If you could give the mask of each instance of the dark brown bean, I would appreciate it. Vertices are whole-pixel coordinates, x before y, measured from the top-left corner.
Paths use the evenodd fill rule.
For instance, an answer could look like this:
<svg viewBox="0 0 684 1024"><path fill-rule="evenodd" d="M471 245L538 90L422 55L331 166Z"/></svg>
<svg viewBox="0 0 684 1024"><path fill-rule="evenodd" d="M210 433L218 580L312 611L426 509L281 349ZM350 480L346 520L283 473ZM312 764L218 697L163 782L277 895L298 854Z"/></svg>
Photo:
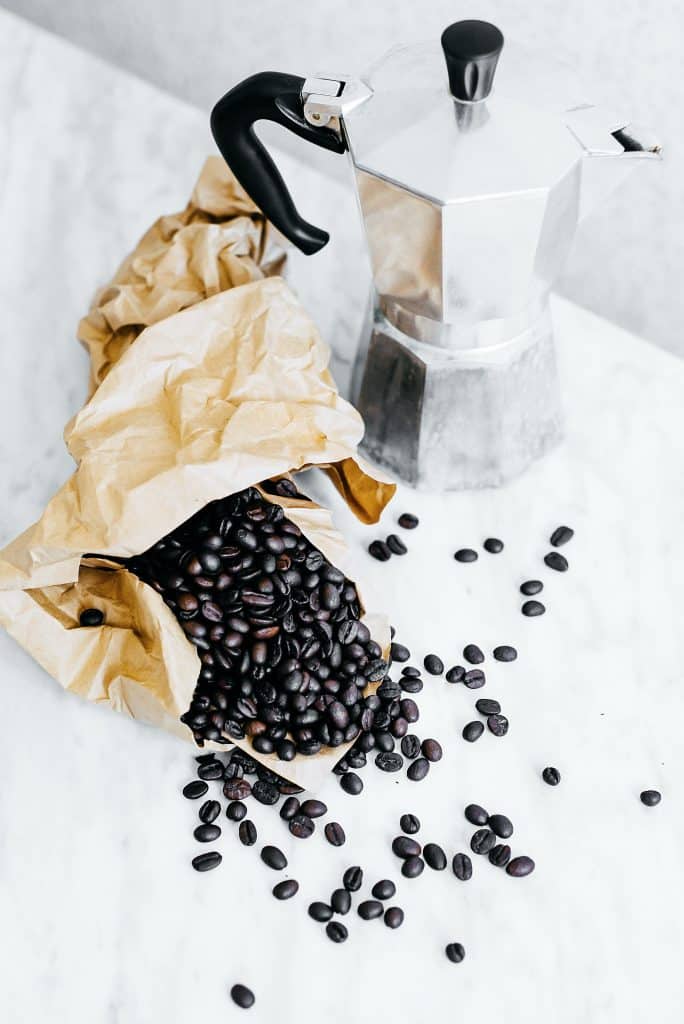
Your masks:
<svg viewBox="0 0 684 1024"><path fill-rule="evenodd" d="M311 818L317 818L325 815L328 809L325 803L319 800L313 799L306 799L301 805L301 812Z"/></svg>
<svg viewBox="0 0 684 1024"><path fill-rule="evenodd" d="M470 847L473 852L479 855L488 854L496 843L496 837L493 831L486 828L482 828L475 832L472 837L470 843Z"/></svg>
<svg viewBox="0 0 684 1024"><path fill-rule="evenodd" d="M349 891L345 888L337 888L331 895L330 904L334 912L341 915L346 915L349 911L351 907L351 897Z"/></svg>
<svg viewBox="0 0 684 1024"><path fill-rule="evenodd" d="M234 984L231 989L231 997L235 1004L241 1008L251 1008L255 1001L254 993L246 986L241 984Z"/></svg>
<svg viewBox="0 0 684 1024"><path fill-rule="evenodd" d="M450 683L458 683L463 681L466 673L464 666L456 665L449 669L446 674L446 680Z"/></svg>
<svg viewBox="0 0 684 1024"><path fill-rule="evenodd" d="M465 725L462 732L463 739L469 742L474 742L480 738L484 731L484 726L482 722L477 721L473 721Z"/></svg>
<svg viewBox="0 0 684 1024"><path fill-rule="evenodd" d="M550 544L555 547L559 547L564 545L570 541L574 535L574 530L567 526L559 526L552 532L550 539Z"/></svg>
<svg viewBox="0 0 684 1024"><path fill-rule="evenodd" d="M239 801L233 801L226 807L226 817L232 821L239 822L245 818L247 811L246 805Z"/></svg>
<svg viewBox="0 0 684 1024"><path fill-rule="evenodd" d="M299 801L296 797L292 796L286 799L280 809L280 816L283 820L288 821L292 819L300 810L300 805Z"/></svg>
<svg viewBox="0 0 684 1024"><path fill-rule="evenodd" d="M470 857L464 853L458 853L453 857L452 864L452 869L454 874L458 879L463 881L468 880L472 877L472 862Z"/></svg>
<svg viewBox="0 0 684 1024"><path fill-rule="evenodd" d="M192 859L192 867L199 872L205 872L214 869L222 862L222 855L216 851L211 851L206 853L198 855Z"/></svg>
<svg viewBox="0 0 684 1024"><path fill-rule="evenodd" d="M404 529L411 530L416 528L419 523L418 517L410 513L403 513L397 518L398 525Z"/></svg>
<svg viewBox="0 0 684 1024"><path fill-rule="evenodd" d="M279 900L286 900L291 898L299 891L299 885L297 881L293 879L289 879L280 882L275 885L272 891L275 898Z"/></svg>
<svg viewBox="0 0 684 1024"><path fill-rule="evenodd" d="M375 560L384 562L389 560L392 554L391 551L383 541L379 540L375 540L369 544L368 551Z"/></svg>
<svg viewBox="0 0 684 1024"><path fill-rule="evenodd" d="M421 857L417 856L409 857L402 863L401 872L404 877L412 879L418 877L424 871L424 862Z"/></svg>
<svg viewBox="0 0 684 1024"><path fill-rule="evenodd" d="M83 627L96 627L102 625L104 621L104 614L101 610L94 608L87 608L82 611L79 616L79 625Z"/></svg>
<svg viewBox="0 0 684 1024"><path fill-rule="evenodd" d="M208 785L203 781L195 780L187 784L186 784L182 791L184 798L194 800L203 797L208 791Z"/></svg>
<svg viewBox="0 0 684 1024"><path fill-rule="evenodd" d="M447 859L443 850L438 844L432 843L427 843L423 850L423 856L425 861L430 868L434 870L440 871L445 869L447 865Z"/></svg>
<svg viewBox="0 0 684 1024"><path fill-rule="evenodd" d="M350 892L355 892L359 890L363 882L363 870L358 866L351 866L344 872L343 879L343 886Z"/></svg>
<svg viewBox="0 0 684 1024"><path fill-rule="evenodd" d="M641 792L640 797L641 802L646 806L651 807L656 806L661 800L661 793L656 790L645 790Z"/></svg>
<svg viewBox="0 0 684 1024"><path fill-rule="evenodd" d="M194 838L199 842L212 842L219 838L221 834L221 829L219 826L212 824L203 824L195 828L194 833Z"/></svg>
<svg viewBox="0 0 684 1024"><path fill-rule="evenodd" d="M555 786L559 784L561 780L561 776L559 771L557 768L549 766L543 769L542 773L542 777L545 782L546 783L551 786Z"/></svg>
<svg viewBox="0 0 684 1024"><path fill-rule="evenodd" d="M507 734L509 727L508 719L503 714L495 714L489 716L487 720L487 726L491 733L498 737L502 737Z"/></svg>
<svg viewBox="0 0 684 1024"><path fill-rule="evenodd" d="M531 600L525 602L522 606L521 610L523 614L528 617L537 617L543 615L546 610L545 606L540 602L535 600Z"/></svg>
<svg viewBox="0 0 684 1024"><path fill-rule="evenodd" d="M391 880L387 879L377 881L372 889L372 894L375 899L384 901L393 897L396 892L396 886Z"/></svg>
<svg viewBox="0 0 684 1024"><path fill-rule="evenodd" d="M339 847L345 844L346 836L343 828L338 822L328 822L325 826L324 832L327 840L332 846Z"/></svg>
<svg viewBox="0 0 684 1024"><path fill-rule="evenodd" d="M392 850L395 856L404 859L414 856L419 856L421 852L421 847L419 843L405 835L395 837L392 843Z"/></svg>
<svg viewBox="0 0 684 1024"><path fill-rule="evenodd" d="M409 835L412 835L416 833L420 830L420 820L415 814L403 814L400 818L400 826L403 832Z"/></svg>
<svg viewBox="0 0 684 1024"><path fill-rule="evenodd" d="M400 556L406 554L408 549L400 537L395 534L390 534L386 539L387 546L393 554Z"/></svg>
<svg viewBox="0 0 684 1024"><path fill-rule="evenodd" d="M391 929L395 929L401 926L404 920L404 911L399 907L390 907L385 911L384 920L385 925Z"/></svg>
<svg viewBox="0 0 684 1024"><path fill-rule="evenodd" d="M241 843L246 846L252 846L256 843L257 837L257 832L256 827L250 819L245 819L240 822L238 833Z"/></svg>
<svg viewBox="0 0 684 1024"><path fill-rule="evenodd" d="M490 863L497 867L505 867L509 862L511 855L511 849L509 845L503 844L497 844L489 851L488 858Z"/></svg>
<svg viewBox="0 0 684 1024"><path fill-rule="evenodd" d="M261 851L260 855L262 862L272 869L277 871L284 870L287 866L288 862L286 857L280 849L271 845L265 845Z"/></svg>
<svg viewBox="0 0 684 1024"><path fill-rule="evenodd" d="M509 861L506 870L507 874L514 877L523 877L530 874L535 869L535 864L533 860L526 856L520 856Z"/></svg>
<svg viewBox="0 0 684 1024"><path fill-rule="evenodd" d="M430 763L426 758L420 757L411 763L407 770L407 778L412 781L422 781L428 773L430 768Z"/></svg>
<svg viewBox="0 0 684 1024"><path fill-rule="evenodd" d="M527 580L520 585L520 592L526 596L533 596L539 593L543 590L543 583L538 580Z"/></svg>
<svg viewBox="0 0 684 1024"><path fill-rule="evenodd" d="M462 944L457 942L453 942L448 944L445 948L445 952L448 959L453 963L458 963L462 962L465 956L465 950Z"/></svg>
<svg viewBox="0 0 684 1024"><path fill-rule="evenodd" d="M308 838L315 832L315 825L312 819L304 814L298 813L288 823L289 830L294 837L304 839Z"/></svg>
<svg viewBox="0 0 684 1024"><path fill-rule="evenodd" d="M475 644L467 644L463 651L463 656L466 661L474 665L480 664L484 662L484 655L481 649Z"/></svg>
<svg viewBox="0 0 684 1024"><path fill-rule="evenodd" d="M499 838L508 838L512 835L514 830L513 825L509 818L502 814L492 814L488 819L487 823L489 826Z"/></svg>
<svg viewBox="0 0 684 1024"><path fill-rule="evenodd" d="M341 922L335 921L330 921L326 927L326 932L331 941L338 943L346 941L348 934L348 930Z"/></svg>
<svg viewBox="0 0 684 1024"><path fill-rule="evenodd" d="M463 681L466 687L470 689L475 689L480 688L485 685L486 680L485 673L479 669L472 669L465 673Z"/></svg>
<svg viewBox="0 0 684 1024"><path fill-rule="evenodd" d="M421 749L424 757L430 762L435 763L441 760L443 753L441 745L436 739L428 738L422 742Z"/></svg>
<svg viewBox="0 0 684 1024"><path fill-rule="evenodd" d="M500 553L504 548L503 542L497 538L487 538L483 544L484 549L489 553L496 554Z"/></svg>
<svg viewBox="0 0 684 1024"><path fill-rule="evenodd" d="M359 904L357 912L360 917L364 920L371 920L383 916L384 907L378 900L366 900Z"/></svg>
<svg viewBox="0 0 684 1024"><path fill-rule="evenodd" d="M483 826L487 824L489 819L489 814L482 806L475 804L468 804L464 810L464 815L467 821L476 826Z"/></svg>
<svg viewBox="0 0 684 1024"><path fill-rule="evenodd" d="M509 645L499 645L493 649L493 655L496 660L502 662L511 662L517 659L517 650L513 647Z"/></svg>
<svg viewBox="0 0 684 1024"><path fill-rule="evenodd" d="M332 908L328 905L320 901L314 901L309 905L308 912L310 917L319 922L324 922L328 921L332 918L333 914Z"/></svg>
<svg viewBox="0 0 684 1024"><path fill-rule="evenodd" d="M424 666L427 672L432 675L441 675L444 671L444 665L441 659L435 654L428 654L424 659Z"/></svg>
<svg viewBox="0 0 684 1024"><path fill-rule="evenodd" d="M558 572L566 572L569 566L567 560L564 555L557 551L553 551L544 556L544 563L550 568Z"/></svg>
<svg viewBox="0 0 684 1024"><path fill-rule="evenodd" d="M455 560L461 563L472 563L478 559L478 555L475 550L467 548L463 548L456 551L454 555Z"/></svg>
<svg viewBox="0 0 684 1024"><path fill-rule="evenodd" d="M348 795L359 795L363 789L363 783L360 777L355 773L350 771L340 777L340 786Z"/></svg>

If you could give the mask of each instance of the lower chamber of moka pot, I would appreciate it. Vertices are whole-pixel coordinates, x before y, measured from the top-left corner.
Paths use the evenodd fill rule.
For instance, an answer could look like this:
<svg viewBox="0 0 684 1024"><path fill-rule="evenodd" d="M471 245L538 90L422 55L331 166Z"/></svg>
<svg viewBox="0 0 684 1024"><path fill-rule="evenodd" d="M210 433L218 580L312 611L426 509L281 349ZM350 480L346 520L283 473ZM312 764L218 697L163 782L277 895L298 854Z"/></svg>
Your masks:
<svg viewBox="0 0 684 1024"><path fill-rule="evenodd" d="M352 399L365 420L364 452L371 459L413 487L434 491L442 491L496 487L514 478L558 443L562 436L562 415L551 319L548 307L522 333L490 347L447 349L415 341L396 329L377 307L370 310L357 355L352 383Z"/></svg>

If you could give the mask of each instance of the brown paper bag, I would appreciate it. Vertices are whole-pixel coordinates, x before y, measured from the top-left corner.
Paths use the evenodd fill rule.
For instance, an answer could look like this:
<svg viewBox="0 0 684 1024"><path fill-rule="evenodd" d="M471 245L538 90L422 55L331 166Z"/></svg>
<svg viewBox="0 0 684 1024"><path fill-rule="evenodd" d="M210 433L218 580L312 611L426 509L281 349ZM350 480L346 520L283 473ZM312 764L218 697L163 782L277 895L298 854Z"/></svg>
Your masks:
<svg viewBox="0 0 684 1024"><path fill-rule="evenodd" d="M190 739L192 733L177 720L190 703L199 669L199 658L159 595L109 559L141 553L209 502L267 479L316 465L326 470L355 513L365 522L375 522L396 489L363 464L355 449L364 431L360 416L338 393L327 368L329 353L313 324L281 278L272 277L226 291L147 328L121 356L88 403L69 424L64 436L78 469L49 503L41 519L0 553L0 623L67 689ZM328 511L311 502L266 496L282 504L312 543L345 572L345 547ZM256 755L247 741L249 753L301 785L313 786L343 754L344 747L284 764L267 755ZM80 628L78 611L93 606L105 611L105 626ZM386 650L390 638L386 619L371 616L366 620L376 641Z"/></svg>

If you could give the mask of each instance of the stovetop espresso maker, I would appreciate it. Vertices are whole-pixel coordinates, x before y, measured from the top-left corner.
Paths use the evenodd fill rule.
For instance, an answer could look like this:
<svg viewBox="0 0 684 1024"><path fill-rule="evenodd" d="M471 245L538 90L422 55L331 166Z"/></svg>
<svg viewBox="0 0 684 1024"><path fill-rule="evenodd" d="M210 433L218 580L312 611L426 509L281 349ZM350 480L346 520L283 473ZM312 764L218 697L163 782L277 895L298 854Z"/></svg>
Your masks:
<svg viewBox="0 0 684 1024"><path fill-rule="evenodd" d="M438 43L394 48L360 79L343 75L305 78L273 72L255 74L227 93L212 111L211 128L218 147L243 187L276 227L300 250L311 255L327 244L329 234L301 218L274 163L252 128L260 118L277 122L309 142L351 157L373 274L371 302L355 365L351 395L366 423L364 447L369 456L415 486L441 490L498 485L517 474L561 438L562 422L548 294L564 265L580 217L623 177L623 171L659 157L660 146L624 118L583 102L558 86L563 76L524 50L507 50L494 83L504 37L493 24L463 20L447 27Z"/></svg>

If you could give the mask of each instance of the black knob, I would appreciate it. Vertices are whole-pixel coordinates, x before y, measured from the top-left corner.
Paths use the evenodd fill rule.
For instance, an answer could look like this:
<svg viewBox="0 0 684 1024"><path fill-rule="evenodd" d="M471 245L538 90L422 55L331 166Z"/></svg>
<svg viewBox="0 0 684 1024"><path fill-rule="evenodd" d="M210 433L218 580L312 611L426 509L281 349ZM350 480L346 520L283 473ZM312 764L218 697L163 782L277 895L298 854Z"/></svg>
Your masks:
<svg viewBox="0 0 684 1024"><path fill-rule="evenodd" d="M504 42L504 38L500 30L490 23L477 20L463 20L455 23L447 27L442 34L441 41L447 65L451 93L455 99L466 101L477 101L485 99L490 93L497 64Z"/></svg>

